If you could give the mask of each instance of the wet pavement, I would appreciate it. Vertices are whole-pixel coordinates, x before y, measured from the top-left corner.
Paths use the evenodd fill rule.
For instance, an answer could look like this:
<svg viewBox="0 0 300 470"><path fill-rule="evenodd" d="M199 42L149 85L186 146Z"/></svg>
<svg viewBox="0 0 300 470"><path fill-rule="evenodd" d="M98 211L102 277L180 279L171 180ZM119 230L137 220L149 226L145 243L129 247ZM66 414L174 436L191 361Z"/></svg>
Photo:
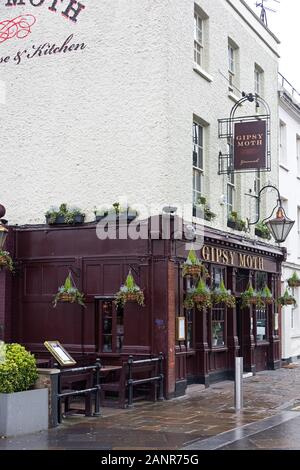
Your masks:
<svg viewBox="0 0 300 470"><path fill-rule="evenodd" d="M195 449L260 449L283 448L300 449L300 439L296 439L300 433L295 430L300 430L300 363L297 367L280 369L276 371L266 371L244 380L244 411L237 414L234 409L234 383L228 381L219 383L206 389L198 385L189 387L187 396L164 402L137 404L133 409L125 410L102 408L102 416L97 418L86 418L79 415L66 418L62 425L54 429L36 434L12 438L0 439L0 450L9 449L62 449L127 450L150 449L154 450Z"/></svg>

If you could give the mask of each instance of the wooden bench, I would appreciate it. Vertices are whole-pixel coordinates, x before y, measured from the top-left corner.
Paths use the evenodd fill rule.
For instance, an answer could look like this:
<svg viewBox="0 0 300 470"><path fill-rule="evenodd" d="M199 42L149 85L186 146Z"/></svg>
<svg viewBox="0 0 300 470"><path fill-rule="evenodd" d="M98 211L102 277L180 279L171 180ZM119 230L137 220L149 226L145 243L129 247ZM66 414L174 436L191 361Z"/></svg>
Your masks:
<svg viewBox="0 0 300 470"><path fill-rule="evenodd" d="M119 407L123 408L133 406L133 401L140 399L163 400L163 380L162 365L163 357L161 353L158 357L135 360L131 355L126 363L124 361L118 377L115 381L101 383L100 397L101 405L104 406Z"/></svg>

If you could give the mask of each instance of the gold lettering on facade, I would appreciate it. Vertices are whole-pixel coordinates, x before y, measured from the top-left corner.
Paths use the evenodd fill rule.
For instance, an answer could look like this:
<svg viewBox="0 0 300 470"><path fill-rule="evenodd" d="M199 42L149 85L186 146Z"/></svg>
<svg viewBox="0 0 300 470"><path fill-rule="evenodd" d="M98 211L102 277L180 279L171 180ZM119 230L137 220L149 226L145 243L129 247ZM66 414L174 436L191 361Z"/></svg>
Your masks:
<svg viewBox="0 0 300 470"><path fill-rule="evenodd" d="M227 265L236 266L247 269L264 270L264 258L245 254L239 253L229 250L218 248L211 246L205 245L202 247L201 254L202 258L205 262L209 262Z"/></svg>

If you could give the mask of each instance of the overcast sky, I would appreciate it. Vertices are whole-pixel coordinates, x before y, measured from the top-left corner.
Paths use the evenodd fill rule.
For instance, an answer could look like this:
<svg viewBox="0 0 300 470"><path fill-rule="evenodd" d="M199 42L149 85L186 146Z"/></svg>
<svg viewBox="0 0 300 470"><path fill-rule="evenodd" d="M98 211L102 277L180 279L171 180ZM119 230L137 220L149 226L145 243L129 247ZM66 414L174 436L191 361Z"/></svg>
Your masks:
<svg viewBox="0 0 300 470"><path fill-rule="evenodd" d="M300 22L300 0L280 0L280 4L273 0L265 0L265 5L273 9L277 10L277 13L267 11L268 26L271 31L278 37L281 42L280 47L280 57L281 55L279 70L291 83L297 90L300 94L300 56L299 52ZM260 13L260 8L255 8L256 0L246 0L250 7L259 15Z"/></svg>

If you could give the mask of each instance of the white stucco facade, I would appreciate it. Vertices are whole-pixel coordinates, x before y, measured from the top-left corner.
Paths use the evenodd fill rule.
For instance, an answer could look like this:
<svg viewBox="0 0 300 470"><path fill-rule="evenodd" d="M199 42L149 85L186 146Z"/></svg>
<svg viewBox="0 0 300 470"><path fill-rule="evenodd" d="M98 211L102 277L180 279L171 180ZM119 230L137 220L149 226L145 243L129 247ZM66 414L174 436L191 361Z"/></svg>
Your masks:
<svg viewBox="0 0 300 470"><path fill-rule="evenodd" d="M295 271L300 278L300 240L299 236L300 222L300 131L300 96L287 81L280 77L279 90L279 106L280 150L280 192L284 200L284 207L289 217L296 222L285 244L287 251L287 261L283 263L282 276L282 293L287 286L286 280L292 276ZM299 308L300 302L300 288L294 288L289 290L294 296L297 302L296 307L288 306L283 307L282 322L282 357L285 359L291 359L300 355L300 312Z"/></svg>
<svg viewBox="0 0 300 470"><path fill-rule="evenodd" d="M2 171L1 202L7 207L7 217L12 224L29 224L44 223L44 214L49 207L64 202L81 208L87 215L87 220L93 220L93 207L115 202L119 197L126 197L130 204L144 204L160 208L169 204L179 206L192 203L192 130L193 116L205 127L204 146L204 194L217 216L213 223L216 228L227 229L226 187L227 177L217 175L219 150L226 153L226 144L218 138L218 119L228 117L235 100L241 97L240 91L254 92L254 73L255 63L263 72L263 97L270 106L272 129L272 172L263 174L261 184L268 181L278 186L278 163L277 40L260 22L241 0L196 0L196 6L205 19L204 44L204 61L202 70L193 65L193 27L195 5L193 0L84 0L85 9L79 12L76 23L61 15L62 6L55 11L48 10L53 1L46 1L36 8L27 0L10 8L1 2L0 9L2 21L26 14L35 16L36 21L26 38L13 37L1 43L1 78L6 89L6 103L2 104L1 135L1 153ZM236 176L235 208L243 218L254 218L254 200L243 195L254 187L254 175ZM228 85L228 38L237 46L238 61L237 80L238 86L230 96ZM61 48L71 34L70 44L80 44L71 51L44 54L47 46L36 53L38 46L46 43ZM263 210L271 209L274 200L263 197ZM244 105L241 114L255 113L255 105Z"/></svg>

